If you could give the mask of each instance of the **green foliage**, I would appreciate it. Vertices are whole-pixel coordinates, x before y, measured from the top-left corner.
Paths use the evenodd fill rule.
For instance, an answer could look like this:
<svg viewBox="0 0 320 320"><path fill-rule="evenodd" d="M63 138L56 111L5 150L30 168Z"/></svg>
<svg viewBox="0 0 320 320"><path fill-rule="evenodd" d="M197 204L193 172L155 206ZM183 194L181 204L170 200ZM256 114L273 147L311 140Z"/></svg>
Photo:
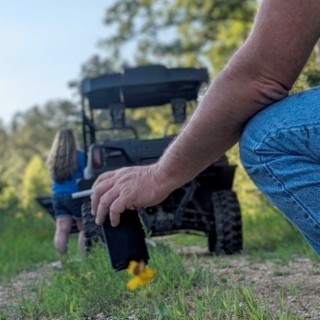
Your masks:
<svg viewBox="0 0 320 320"><path fill-rule="evenodd" d="M0 210L9 210L13 211L17 209L18 208L20 203L17 192L16 191L12 186L3 187L0 193Z"/></svg>
<svg viewBox="0 0 320 320"><path fill-rule="evenodd" d="M241 205L242 210L246 214L256 214L258 208L259 208L265 204L264 198L260 191L258 191L256 187L250 178L249 178L244 169L239 158L239 145L237 144L230 149L227 154L230 164L237 165L235 177L233 185L233 188L236 192Z"/></svg>
<svg viewBox="0 0 320 320"><path fill-rule="evenodd" d="M230 21L225 21L222 25L222 23L217 26L216 40L208 47L205 53L208 58L208 60L212 63L213 75L216 75L225 65L232 55L239 47L243 43L247 37L251 28L251 23L237 20L232 20Z"/></svg>
<svg viewBox="0 0 320 320"><path fill-rule="evenodd" d="M9 136L6 129L3 125L0 118L0 146L4 149L2 149L3 151L6 150L9 145L8 140L9 140ZM0 156L1 162L1 166L3 165L3 161L5 157L4 157L6 153L5 152L1 152Z"/></svg>
<svg viewBox="0 0 320 320"><path fill-rule="evenodd" d="M180 129L181 125L175 125L170 104L159 109L159 107L153 107L143 108L131 111L128 115L130 120L128 122L133 125L137 125L139 122L138 130L140 138L154 139L163 137L167 135L171 135L177 133ZM188 109L186 113L190 112Z"/></svg>
<svg viewBox="0 0 320 320"><path fill-rule="evenodd" d="M34 207L35 202L35 198L41 196L46 196L50 195L50 180L49 176L48 171L40 156L34 155L26 167L23 177L22 182L23 190L22 197L23 195L22 202L24 208L30 208Z"/></svg>
<svg viewBox="0 0 320 320"><path fill-rule="evenodd" d="M16 191L13 187L9 185L5 176L5 172L2 168L4 167L0 166L0 211L10 210L14 210L19 206L19 202L18 195Z"/></svg>
<svg viewBox="0 0 320 320"><path fill-rule="evenodd" d="M80 114L77 106L70 102L57 100L58 101L49 101L43 107L35 106L23 113L19 113L15 115L12 121L11 128L10 140L12 148L18 152L19 157L23 158L27 163L34 154L38 154L45 159L48 149L50 148L54 135L60 127L72 123L76 115L78 121L80 117Z"/></svg>
<svg viewBox="0 0 320 320"><path fill-rule="evenodd" d="M7 281L14 275L24 270L34 267L35 264L46 261L51 261L57 258L53 244L54 223L49 215L44 213L40 214L36 217L30 215L26 218L26 214L20 210L19 213L16 207L14 211L6 210L8 209L1 210L0 219L0 262L0 283Z"/></svg>
<svg viewBox="0 0 320 320"><path fill-rule="evenodd" d="M16 113L9 128L2 129L0 125L0 148L5 151L0 154L1 163L0 172L0 199L8 198L8 201L14 201L13 197L10 196L14 189L17 199L23 200L21 195L26 196L24 200L24 204L29 203L31 195L40 192L43 184L43 194L48 194L48 182L44 172L44 165L55 134L60 127L67 125L74 129L78 141L81 141L81 128L77 126L76 121L80 121L80 114L77 106L67 101L61 101L57 100L48 102L42 106L36 106L28 110L24 113ZM36 175L37 168L34 169L34 174L31 174L32 168L28 168L27 173L25 171L36 154L39 171ZM26 182L30 176L39 185L35 187L38 191L32 190L31 182ZM3 187L10 187L6 190L4 196L2 190ZM24 186L29 191L24 191ZM40 166L40 160L44 163ZM80 148L83 145L79 144ZM38 178L35 177L39 174Z"/></svg>
<svg viewBox="0 0 320 320"><path fill-rule="evenodd" d="M306 64L294 85L292 91L292 93L297 92L308 89L311 87L318 86L320 83L320 66L319 59L317 56L315 51L314 51L309 58Z"/></svg>
<svg viewBox="0 0 320 320"><path fill-rule="evenodd" d="M248 35L256 9L256 0L209 1L184 0L148 1L144 0L130 1L117 0L106 11L104 22L107 28L114 31L111 35L100 42L100 46L104 51L105 59L94 55L82 68L82 75L92 76L106 72L119 70L122 65L131 64L161 63L170 66L196 66L205 65L216 71L226 62L231 54L235 51ZM129 50L132 54L128 59L127 55Z"/></svg>

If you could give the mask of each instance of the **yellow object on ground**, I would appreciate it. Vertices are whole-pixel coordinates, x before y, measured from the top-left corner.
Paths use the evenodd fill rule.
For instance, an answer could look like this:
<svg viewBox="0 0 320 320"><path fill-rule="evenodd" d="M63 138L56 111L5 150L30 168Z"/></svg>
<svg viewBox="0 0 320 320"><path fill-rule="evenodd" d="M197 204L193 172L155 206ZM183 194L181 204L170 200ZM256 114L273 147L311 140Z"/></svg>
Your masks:
<svg viewBox="0 0 320 320"><path fill-rule="evenodd" d="M156 272L155 270L145 265L146 264L142 261L139 262L135 261L130 261L129 265L127 270L130 275L133 276L128 282L127 284L127 288L132 291L136 289L139 286L143 286L150 282L155 276Z"/></svg>

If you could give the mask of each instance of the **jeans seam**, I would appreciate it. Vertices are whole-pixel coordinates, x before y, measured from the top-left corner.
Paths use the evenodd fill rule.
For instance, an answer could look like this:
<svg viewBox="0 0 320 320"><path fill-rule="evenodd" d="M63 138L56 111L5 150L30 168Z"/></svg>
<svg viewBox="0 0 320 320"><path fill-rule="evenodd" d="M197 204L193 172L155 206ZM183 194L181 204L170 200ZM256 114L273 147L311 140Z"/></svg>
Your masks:
<svg viewBox="0 0 320 320"><path fill-rule="evenodd" d="M263 156L259 154L259 160L260 162L272 179L278 183L285 193L289 195L290 199L292 199L294 204L306 214L308 215L314 224L314 227L318 225L320 225L319 224L313 215L301 204L299 200L295 198L293 194L289 191L273 171L271 167L265 162L262 160ZM255 146L254 151L258 156L257 149L258 145ZM266 140L265 138L264 141Z"/></svg>
<svg viewBox="0 0 320 320"><path fill-rule="evenodd" d="M254 149L255 153L258 150L260 145L266 144L266 141L276 136L280 133L291 131L299 130L303 129L301 125L296 125L298 126L294 126L287 128L280 128L275 131L274 131L271 133L266 134L261 142L262 143L257 143ZM315 122L317 123L313 123L311 127L314 129L315 128L319 128L320 130L320 122ZM305 127L309 127L307 126L302 126Z"/></svg>

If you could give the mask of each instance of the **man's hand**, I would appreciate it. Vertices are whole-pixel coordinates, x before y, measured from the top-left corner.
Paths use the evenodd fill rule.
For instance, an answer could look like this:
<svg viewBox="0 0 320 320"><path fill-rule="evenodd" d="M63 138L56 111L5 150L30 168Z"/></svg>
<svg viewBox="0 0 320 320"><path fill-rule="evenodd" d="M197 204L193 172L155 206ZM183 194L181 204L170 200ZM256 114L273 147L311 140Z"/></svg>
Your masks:
<svg viewBox="0 0 320 320"><path fill-rule="evenodd" d="M91 197L92 205L92 213L96 218L96 224L102 225L106 217L109 213L112 226L117 226L120 221L120 214L127 209L138 209L144 207L152 206L157 204L164 200L173 190L159 172L156 165L139 166L123 168L118 170L107 172L99 176L92 187L94 191Z"/></svg>

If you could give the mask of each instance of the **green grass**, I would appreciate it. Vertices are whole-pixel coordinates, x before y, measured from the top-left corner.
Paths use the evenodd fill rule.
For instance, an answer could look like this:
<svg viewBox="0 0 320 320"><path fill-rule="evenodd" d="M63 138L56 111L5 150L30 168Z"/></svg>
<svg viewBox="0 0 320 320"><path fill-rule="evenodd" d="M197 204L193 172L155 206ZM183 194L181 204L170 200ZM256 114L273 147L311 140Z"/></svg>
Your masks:
<svg viewBox="0 0 320 320"><path fill-rule="evenodd" d="M30 218L17 218L13 215L6 214L2 212L0 218L1 229L0 236L0 262L0 283L4 282L17 273L27 269L38 263L45 261L49 261L56 259L55 252L53 248L53 235L54 225L52 221L48 221L46 217L42 219Z"/></svg>
<svg viewBox="0 0 320 320"><path fill-rule="evenodd" d="M243 254L248 255L252 260L257 261L274 260L286 263L295 255L303 256L311 259L320 261L319 258L295 228L284 218L282 214L272 207L263 203L257 210L255 215L243 213L242 216L243 238ZM190 246L195 245L203 247L207 247L207 240L204 236L198 235L175 234L165 237L173 242L176 247L182 246Z"/></svg>
<svg viewBox="0 0 320 320"><path fill-rule="evenodd" d="M244 248L244 253L250 255L251 259L262 260L270 260L270 259L282 261L284 263L291 259L293 255L303 256L315 260L319 260L319 258L300 234L277 210L269 206L265 206L255 215L244 215L243 220Z"/></svg>
<svg viewBox="0 0 320 320"><path fill-rule="evenodd" d="M77 319L94 319L100 314L109 319L142 319L146 320L163 319L173 320L178 319L192 319L196 320L209 319L300 319L291 315L289 310L284 309L275 314L268 310L267 306L257 302L250 288L225 282L210 272L204 272L196 256L186 258L173 252L159 242L155 248L149 248L152 259L151 265L159 272L150 285L132 292L125 289L129 276L124 272L115 273L111 268L104 248L97 248L90 257L80 262L74 262L68 263L65 269L54 275L50 286L44 285L37 291L36 303L31 300L25 300L21 305L15 316L24 319L51 319L59 317L66 320Z"/></svg>
<svg viewBox="0 0 320 320"><path fill-rule="evenodd" d="M179 234L165 237L165 241L156 240L156 247L149 246L150 258L150 266L157 270L157 275L150 285L130 293L125 287L129 277L125 272L113 272L105 248L97 247L88 258L78 261L70 259L63 270L54 272L50 285L46 283L34 288L35 298L26 297L16 309L10 311L10 315L4 310L0 311L0 319L16 318L27 319L95 319L100 314L111 320L130 319L149 320L160 319L172 320L233 319L246 320L251 319L296 320L300 319L284 307L283 298L279 293L280 309L275 313L265 304L255 298L253 288L228 281L225 275L220 277L204 268L201 258L195 254L177 254L172 250L172 246L208 246L205 236ZM269 206L261 206L255 215L243 213L244 247L243 254L253 260L273 260L284 264L295 255L319 260L295 229L277 212ZM0 241L6 245L1 247L0 253L1 265L1 279L6 280L16 273L29 268L36 263L51 261L56 259L52 241L54 226L51 220L37 219L30 221L2 219L7 227L1 229ZM73 240L71 254L76 252L76 239ZM219 257L207 256L207 260L219 260Z"/></svg>
<svg viewBox="0 0 320 320"><path fill-rule="evenodd" d="M1 212L0 219L1 228L0 229L0 284L8 281L13 276L19 272L27 270L33 267L37 264L42 264L48 262L57 260L58 256L53 244L53 240L55 225L51 217L46 212L40 219L33 216L27 217L23 215L18 215L19 218L11 213ZM76 241L70 240L70 252L72 256L76 251ZM72 234L71 238L75 238L77 236Z"/></svg>

